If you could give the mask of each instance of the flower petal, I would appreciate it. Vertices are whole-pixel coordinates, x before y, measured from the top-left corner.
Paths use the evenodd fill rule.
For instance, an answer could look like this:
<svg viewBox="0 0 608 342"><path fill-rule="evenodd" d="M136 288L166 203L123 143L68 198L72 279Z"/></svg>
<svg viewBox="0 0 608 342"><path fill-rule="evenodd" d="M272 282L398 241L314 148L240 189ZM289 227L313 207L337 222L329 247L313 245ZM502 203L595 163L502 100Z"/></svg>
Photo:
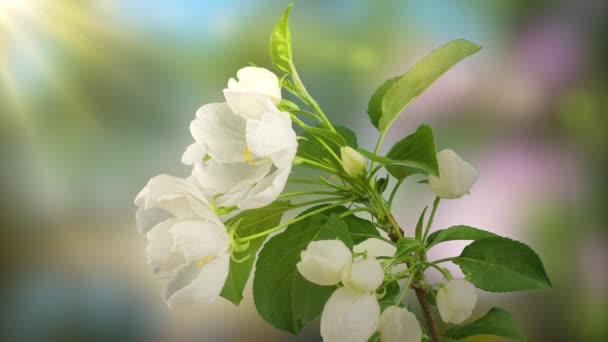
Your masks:
<svg viewBox="0 0 608 342"><path fill-rule="evenodd" d="M201 162L207 152L205 150L201 145L197 143L193 143L187 147L182 156L181 162L186 165L193 165L198 162Z"/></svg>
<svg viewBox="0 0 608 342"><path fill-rule="evenodd" d="M229 237L223 224L209 221L181 221L174 224L169 228L169 232L173 238L173 243L172 250L183 254L187 262L204 260L210 257L214 258L223 255L228 251L229 245Z"/></svg>
<svg viewBox="0 0 608 342"><path fill-rule="evenodd" d="M238 207L244 210L258 208L265 206L273 202L282 192L286 184L290 172L290 168L283 169L278 169L274 171L255 185L248 193L245 198L238 203Z"/></svg>
<svg viewBox="0 0 608 342"><path fill-rule="evenodd" d="M292 127L291 119L287 113L279 112L267 112L262 115L260 120L247 120L246 134L247 144L252 153L261 157L270 157L274 164L279 168L287 167L291 165L298 147L296 134Z"/></svg>
<svg viewBox="0 0 608 342"><path fill-rule="evenodd" d="M321 332L324 342L366 342L375 332L378 325L380 312L380 308L374 293L364 293L356 291L344 287L338 289L334 292L326 303L321 318Z"/></svg>
<svg viewBox="0 0 608 342"><path fill-rule="evenodd" d="M228 105L232 110L235 113L246 119L255 120L260 120L265 112L278 111L272 100L267 96L262 94L250 92L241 92L225 89L223 94Z"/></svg>
<svg viewBox="0 0 608 342"><path fill-rule="evenodd" d="M229 270L230 254L225 255L207 262L200 266L198 262L194 262L186 265L179 270L176 274L167 284L163 292L163 298L171 309L192 310L201 309L204 305L212 302L218 299L227 277Z"/></svg>
<svg viewBox="0 0 608 342"><path fill-rule="evenodd" d="M245 136L245 120L241 117L233 113L226 103L213 103L202 106L197 112L196 119L192 121L190 128L191 134L199 145L214 159L221 162L232 163L245 162L245 152L246 147Z"/></svg>
<svg viewBox="0 0 608 342"><path fill-rule="evenodd" d="M158 224L172 217L171 213L163 209L159 208L152 208L146 209L142 208L138 208L136 212L136 225L137 231L141 234L146 234L149 230L153 228Z"/></svg>

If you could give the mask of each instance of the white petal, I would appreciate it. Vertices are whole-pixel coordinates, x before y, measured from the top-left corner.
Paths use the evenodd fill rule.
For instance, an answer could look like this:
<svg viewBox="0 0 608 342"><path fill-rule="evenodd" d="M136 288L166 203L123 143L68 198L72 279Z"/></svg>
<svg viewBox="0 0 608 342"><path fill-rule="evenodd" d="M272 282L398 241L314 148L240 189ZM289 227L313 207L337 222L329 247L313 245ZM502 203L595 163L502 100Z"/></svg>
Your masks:
<svg viewBox="0 0 608 342"><path fill-rule="evenodd" d="M301 260L296 266L304 278L311 282L321 285L335 285L339 283L342 271L346 267L352 262L352 255L350 251L342 241L338 240L321 240L310 242L307 247L301 254Z"/></svg>
<svg viewBox="0 0 608 342"><path fill-rule="evenodd" d="M199 263L195 262L188 264L181 268L171 280L167 284L163 292L163 298L171 309L190 310L201 309L204 305L212 302L218 299L227 277L229 270L230 255L226 254L222 256L205 263L201 267Z"/></svg>
<svg viewBox="0 0 608 342"><path fill-rule="evenodd" d="M348 267L345 268L341 276L342 283L347 287L360 292L373 292L381 285L384 277L384 272L382 267L378 261L374 258L368 258L361 261L355 262Z"/></svg>
<svg viewBox="0 0 608 342"><path fill-rule="evenodd" d="M179 252L184 255L187 262L204 260L210 257L214 258L225 254L228 250L230 241L225 228L223 224L209 221L181 221L174 224L170 227L169 232L173 238L173 251Z"/></svg>
<svg viewBox="0 0 608 342"><path fill-rule="evenodd" d="M264 68L249 66L239 69L237 75L238 81L231 79L228 84L228 89L236 91L249 91L267 95L272 98L276 104L281 98L281 90L278 77L272 72Z"/></svg>
<svg viewBox="0 0 608 342"><path fill-rule="evenodd" d="M367 257L391 257L395 254L396 250L395 246L387 242L380 239L374 238L370 238L354 246L353 250L357 253L361 253L367 250Z"/></svg>
<svg viewBox="0 0 608 342"><path fill-rule="evenodd" d="M273 202L282 192L286 184L290 172L290 168L283 169L277 169L257 183L247 194L243 200L238 203L238 207L243 210L263 207Z"/></svg>
<svg viewBox="0 0 608 342"><path fill-rule="evenodd" d="M478 177L479 173L472 165L465 161L453 151L448 149L444 149L437 154L437 158L440 172L439 178L433 176L429 176L429 185L434 192L441 198L452 199L459 198L465 195L470 189Z"/></svg>
<svg viewBox="0 0 608 342"><path fill-rule="evenodd" d="M217 161L229 163L245 162L245 152L246 147L245 134L245 120L241 117L233 113L226 103L212 103L203 106L197 112L196 119L192 121L190 128L191 134L199 145L206 146L208 154Z"/></svg>
<svg viewBox="0 0 608 342"><path fill-rule="evenodd" d="M242 92L225 89L224 92L224 96L228 105L232 110L235 113L246 119L256 120L260 120L263 114L267 112L277 111L276 107L272 101L268 96L262 94L251 92Z"/></svg>
<svg viewBox="0 0 608 342"><path fill-rule="evenodd" d="M193 165L198 162L201 162L207 152L198 143L194 143L189 145L182 155L181 162L186 165Z"/></svg>
<svg viewBox="0 0 608 342"><path fill-rule="evenodd" d="M338 288L332 295L326 303L321 318L321 332L324 342L365 342L373 335L377 328L380 312L380 308L376 298L375 294L363 293L351 290L347 288Z"/></svg>
<svg viewBox="0 0 608 342"><path fill-rule="evenodd" d="M473 284L463 279L452 279L442 288L438 290L437 297L437 305L441 317L444 322L459 324L465 320L471 315L477 300L477 292Z"/></svg>
<svg viewBox="0 0 608 342"><path fill-rule="evenodd" d="M136 212L136 228L140 234L146 234L147 232L158 224L172 217L173 215L167 211L160 208L152 208L146 209L142 208L138 208Z"/></svg>
<svg viewBox="0 0 608 342"><path fill-rule="evenodd" d="M184 264L184 257L172 252L173 239L169 232L169 228L177 221L173 219L169 219L162 222L157 225L149 231L146 234L148 242L145 251L149 264L153 266L154 273L157 278L164 278L172 275L176 269Z"/></svg>
<svg viewBox="0 0 608 342"><path fill-rule="evenodd" d="M254 165L250 165L246 163L220 163L214 160L210 160L204 163L197 163L193 170L193 179L202 192L210 198L214 197L217 194L224 194L224 196L220 197L216 203L227 206L236 205L236 203L226 203L225 199L237 194L236 198L243 197L239 193L248 191L265 176L269 173L272 165L270 162L264 162Z"/></svg>
<svg viewBox="0 0 608 342"><path fill-rule="evenodd" d="M247 144L252 153L261 157L270 157L275 165L279 168L287 167L292 164L293 159L297 150L297 141L296 134L292 127L291 119L287 113L279 112L268 112L263 114L260 120L250 120L247 122L246 133Z"/></svg>
<svg viewBox="0 0 608 342"><path fill-rule="evenodd" d="M135 204L144 209L156 208L160 208L170 213L178 218L193 218L200 217L211 220L219 220L202 193L190 180L166 175L159 175L149 180L148 184L144 187L135 199Z"/></svg>
<svg viewBox="0 0 608 342"><path fill-rule="evenodd" d="M417 342L421 341L422 333L420 325L415 315L404 308L400 308L395 306L392 306L385 309L381 315L378 327L378 331L380 332L382 342Z"/></svg>

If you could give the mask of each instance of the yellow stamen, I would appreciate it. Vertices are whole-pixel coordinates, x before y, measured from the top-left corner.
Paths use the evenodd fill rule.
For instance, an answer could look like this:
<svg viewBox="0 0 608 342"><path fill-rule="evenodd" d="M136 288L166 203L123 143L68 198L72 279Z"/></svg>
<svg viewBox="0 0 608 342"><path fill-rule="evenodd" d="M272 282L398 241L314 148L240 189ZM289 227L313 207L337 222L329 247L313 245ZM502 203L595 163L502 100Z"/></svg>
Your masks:
<svg viewBox="0 0 608 342"><path fill-rule="evenodd" d="M203 267L205 264L206 263L212 260L213 259L209 256L205 256L205 257L198 261L198 263L199 267Z"/></svg>
<svg viewBox="0 0 608 342"><path fill-rule="evenodd" d="M246 163L252 166L256 165L256 162L252 161L251 160L252 156L250 151L249 148L246 148L242 151L244 152L245 162Z"/></svg>

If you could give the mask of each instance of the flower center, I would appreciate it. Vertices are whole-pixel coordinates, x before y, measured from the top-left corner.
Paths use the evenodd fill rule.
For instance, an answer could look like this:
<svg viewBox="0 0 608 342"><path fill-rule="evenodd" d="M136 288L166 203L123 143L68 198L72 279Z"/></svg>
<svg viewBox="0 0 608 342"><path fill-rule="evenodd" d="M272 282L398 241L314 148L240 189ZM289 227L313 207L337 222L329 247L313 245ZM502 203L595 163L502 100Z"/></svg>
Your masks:
<svg viewBox="0 0 608 342"><path fill-rule="evenodd" d="M207 263L212 260L212 257L210 256L205 256L205 257L198 261L199 268L200 267L202 267Z"/></svg>

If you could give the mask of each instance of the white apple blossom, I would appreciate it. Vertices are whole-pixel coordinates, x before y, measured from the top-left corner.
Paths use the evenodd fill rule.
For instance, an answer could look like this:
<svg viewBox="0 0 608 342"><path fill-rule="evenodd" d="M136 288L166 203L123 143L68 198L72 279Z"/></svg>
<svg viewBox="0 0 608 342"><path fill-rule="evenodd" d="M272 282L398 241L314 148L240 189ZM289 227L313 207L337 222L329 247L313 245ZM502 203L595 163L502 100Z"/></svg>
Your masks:
<svg viewBox="0 0 608 342"><path fill-rule="evenodd" d="M329 286L338 284L340 282L342 271L352 263L352 255L350 251L342 241L338 240L322 240L310 242L305 251L301 251L301 260L295 265L304 278L311 282L321 285Z"/></svg>
<svg viewBox="0 0 608 342"><path fill-rule="evenodd" d="M384 271L378 260L372 257L357 261L344 268L341 279L344 286L357 291L364 292L371 292L376 290L382 283L384 275Z"/></svg>
<svg viewBox="0 0 608 342"><path fill-rule="evenodd" d="M453 151L449 149L444 149L437 154L439 170L439 177L429 176L429 183L430 187L439 197L447 199L453 199L462 197L468 192L478 177L479 173L472 165L465 161Z"/></svg>
<svg viewBox="0 0 608 342"><path fill-rule="evenodd" d="M344 146L346 147L341 147L341 159L343 167L346 173L350 176L357 179L365 177L366 171L366 161L364 157L357 151L349 146Z"/></svg>
<svg viewBox="0 0 608 342"><path fill-rule="evenodd" d="M419 323L415 315L409 311L407 309L395 306L390 306L383 311L380 317L378 328L382 342L417 342L421 341L422 335L422 331Z"/></svg>
<svg viewBox="0 0 608 342"><path fill-rule="evenodd" d="M380 312L380 308L375 293L362 292L343 287L336 290L325 304L321 319L321 324L320 328L322 337L325 342L366 342L373 335L377 328Z"/></svg>
<svg viewBox="0 0 608 342"><path fill-rule="evenodd" d="M437 297L437 305L441 317L444 322L451 323L460 324L470 316L476 304L477 298L477 292L475 286L469 282L463 279L454 279L447 282L443 287L438 290Z"/></svg>
<svg viewBox="0 0 608 342"><path fill-rule="evenodd" d="M253 119L246 119L234 113L226 103L206 104L198 110L195 120L191 124L190 129L197 146L189 146L181 160L195 165L192 178L209 200L219 194L224 194L217 199L217 205L226 206L236 206L240 209L250 209L265 206L275 200L284 188L288 177L297 148L296 135L292 127L289 115L272 108L261 115L259 120ZM204 162L200 156L204 154L211 158Z"/></svg>
<svg viewBox="0 0 608 342"><path fill-rule="evenodd" d="M278 77L273 73L266 69L258 67L248 66L237 71L237 76L238 80L231 78L228 82L228 87L224 91L224 95L228 104L234 112L249 119L260 119L262 115L266 112L269 105L278 105L281 99L281 89Z"/></svg>
<svg viewBox="0 0 608 342"><path fill-rule="evenodd" d="M395 246L383 240L376 238L370 238L354 246L353 250L357 253L361 253L366 252L368 257L391 257L395 254L396 250Z"/></svg>
<svg viewBox="0 0 608 342"><path fill-rule="evenodd" d="M137 216L139 230L147 235L148 243L146 253L149 264L153 266L155 274L158 278L170 278L163 292L163 297L171 308L197 308L218 298L222 289L228 273L230 256L230 240L224 225L214 212L198 187L189 180L165 175L161 175L151 179L138 195L134 203L140 207Z"/></svg>

